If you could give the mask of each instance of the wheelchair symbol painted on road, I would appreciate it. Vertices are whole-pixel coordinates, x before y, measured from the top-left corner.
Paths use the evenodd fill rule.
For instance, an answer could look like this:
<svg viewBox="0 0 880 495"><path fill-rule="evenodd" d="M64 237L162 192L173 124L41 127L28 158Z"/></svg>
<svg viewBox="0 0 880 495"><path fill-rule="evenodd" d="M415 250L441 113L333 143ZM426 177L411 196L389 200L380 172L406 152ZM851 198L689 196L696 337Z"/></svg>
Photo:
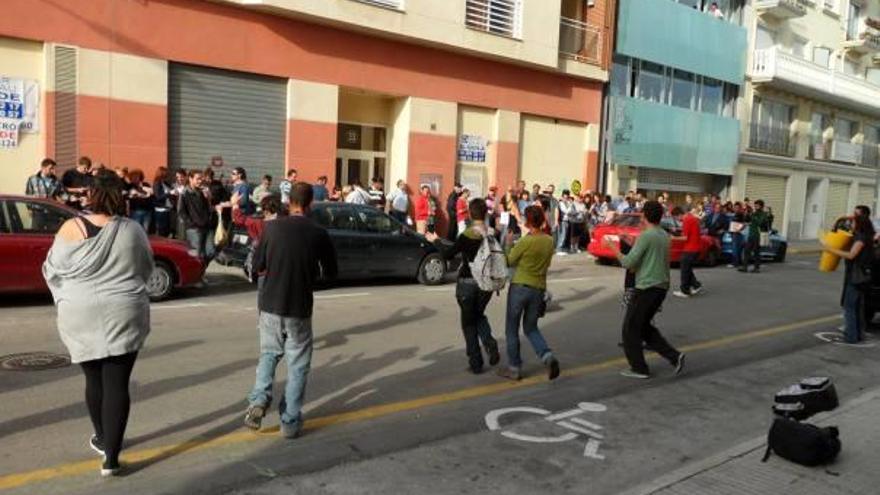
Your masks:
<svg viewBox="0 0 880 495"><path fill-rule="evenodd" d="M514 440L536 443L559 443L573 441L583 436L587 438L583 456L604 461L605 456L597 452L605 435L600 433L604 427L580 417L586 413L599 413L607 411L607 407L602 404L586 402L580 402L576 408L556 413L541 408L529 407L513 407L494 410L486 414L485 421L489 431L499 431L501 435ZM531 414L541 416L548 421L568 431L555 436L537 436L521 433L502 427L500 423L500 417L513 414Z"/></svg>

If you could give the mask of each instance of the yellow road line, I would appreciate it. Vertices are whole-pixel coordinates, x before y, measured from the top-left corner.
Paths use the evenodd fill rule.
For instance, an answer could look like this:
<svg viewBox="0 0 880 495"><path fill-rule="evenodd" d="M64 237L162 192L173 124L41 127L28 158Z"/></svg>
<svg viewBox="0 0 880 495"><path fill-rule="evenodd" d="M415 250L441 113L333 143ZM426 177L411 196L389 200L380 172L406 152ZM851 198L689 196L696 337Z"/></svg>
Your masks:
<svg viewBox="0 0 880 495"><path fill-rule="evenodd" d="M305 429L312 430L340 424L362 421L408 411L479 397L486 396L548 382L543 375L536 375L517 382L506 381L408 400L368 407L359 410L309 419L305 422ZM128 463L154 462L183 453L205 450L221 446L248 442L273 436L269 434L279 431L276 427L258 435L248 431L235 432L208 439L197 439L173 445L124 452L123 460ZM77 476L100 469L99 460L90 460L64 464L37 470L0 476L0 490L13 488L57 478ZM681 351L690 352L714 349L741 342L780 334L808 327L840 320L839 314L787 324L756 331L724 337L682 347ZM622 357L563 370L566 377L579 376L625 365L627 361Z"/></svg>

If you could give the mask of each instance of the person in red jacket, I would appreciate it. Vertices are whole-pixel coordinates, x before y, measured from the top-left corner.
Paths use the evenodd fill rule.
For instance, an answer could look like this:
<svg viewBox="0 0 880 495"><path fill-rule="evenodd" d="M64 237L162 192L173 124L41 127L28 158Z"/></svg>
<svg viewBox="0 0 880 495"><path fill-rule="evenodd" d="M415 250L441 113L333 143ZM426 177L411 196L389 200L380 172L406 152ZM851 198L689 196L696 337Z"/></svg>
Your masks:
<svg viewBox="0 0 880 495"><path fill-rule="evenodd" d="M428 230L428 220L433 214L430 193L430 187L427 185L422 185L414 206L416 226L417 232L424 235Z"/></svg>
<svg viewBox="0 0 880 495"><path fill-rule="evenodd" d="M456 210L457 230L459 235L465 231L467 227L469 219L469 200L470 192L468 188L464 188L456 203Z"/></svg>
<svg viewBox="0 0 880 495"><path fill-rule="evenodd" d="M701 237L700 221L692 208L686 215L680 207L675 207L672 212L673 217L678 221L682 221L682 235L676 239L684 241L680 262L680 271L681 277L680 288L672 294L683 299L698 294L702 291L702 285L697 279L694 273L693 266L699 260Z"/></svg>

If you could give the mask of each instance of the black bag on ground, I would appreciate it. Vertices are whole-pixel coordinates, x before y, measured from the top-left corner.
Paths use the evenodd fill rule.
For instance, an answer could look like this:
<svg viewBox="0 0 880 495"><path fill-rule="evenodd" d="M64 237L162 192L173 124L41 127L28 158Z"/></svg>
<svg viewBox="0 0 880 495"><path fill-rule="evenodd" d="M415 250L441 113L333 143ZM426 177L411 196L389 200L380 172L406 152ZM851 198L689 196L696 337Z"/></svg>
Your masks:
<svg viewBox="0 0 880 495"><path fill-rule="evenodd" d="M766 462L772 452L792 462L807 466L817 466L832 463L841 450L841 443L839 439L839 431L835 426L821 428L811 424L798 422L790 419L776 417L768 435L768 445L762 462Z"/></svg>
<svg viewBox="0 0 880 495"><path fill-rule="evenodd" d="M778 392L775 396L774 413L782 416L800 420L808 418L819 412L830 411L838 407L839 402L835 387L828 377L810 377L802 380L797 384L786 388Z"/></svg>

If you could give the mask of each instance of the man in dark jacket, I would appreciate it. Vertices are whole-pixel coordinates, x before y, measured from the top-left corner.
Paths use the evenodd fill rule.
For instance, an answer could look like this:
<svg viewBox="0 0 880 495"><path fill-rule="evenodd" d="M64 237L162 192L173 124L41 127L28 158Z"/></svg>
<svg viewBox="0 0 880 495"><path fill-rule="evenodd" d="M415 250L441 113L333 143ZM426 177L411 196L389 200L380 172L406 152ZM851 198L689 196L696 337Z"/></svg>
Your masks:
<svg viewBox="0 0 880 495"><path fill-rule="evenodd" d="M312 355L312 341L313 287L321 273L324 280L333 280L337 274L336 252L327 231L308 217L313 195L312 185L302 182L292 185L290 196L290 215L266 223L255 255L254 270L264 274L263 286L259 294L259 322L261 355L258 363L255 384L248 397L249 406L244 419L245 426L257 431L271 402L276 367L282 356L286 360L288 375L284 396L279 405L281 416L281 431L285 438L295 438L302 429L303 423L301 412Z"/></svg>
<svg viewBox="0 0 880 495"><path fill-rule="evenodd" d="M437 246L445 259L451 259L460 253L462 257L456 289L456 298L461 310L461 325L465 340L471 373L478 374L483 371L483 358L480 347L481 341L488 356L490 365L496 365L500 360L497 342L492 335L490 323L485 315L485 310L493 293L481 290L471 273L470 264L475 258L486 235L493 235L485 223L487 212L486 202L479 198L469 202L469 213L472 223L455 241L455 245L444 244L435 233L426 233L426 238Z"/></svg>
<svg viewBox="0 0 880 495"><path fill-rule="evenodd" d="M206 266L213 259L215 252L213 236L209 235L210 231L213 211L202 187L204 179L203 173L198 170L190 170L188 177L189 183L182 193L178 202L178 216L184 226L186 239L192 249L196 250Z"/></svg>
<svg viewBox="0 0 880 495"><path fill-rule="evenodd" d="M446 209L449 221L448 224L447 240L453 241L458 237L457 218L457 201L462 192L462 184L456 183L453 190L447 198Z"/></svg>

